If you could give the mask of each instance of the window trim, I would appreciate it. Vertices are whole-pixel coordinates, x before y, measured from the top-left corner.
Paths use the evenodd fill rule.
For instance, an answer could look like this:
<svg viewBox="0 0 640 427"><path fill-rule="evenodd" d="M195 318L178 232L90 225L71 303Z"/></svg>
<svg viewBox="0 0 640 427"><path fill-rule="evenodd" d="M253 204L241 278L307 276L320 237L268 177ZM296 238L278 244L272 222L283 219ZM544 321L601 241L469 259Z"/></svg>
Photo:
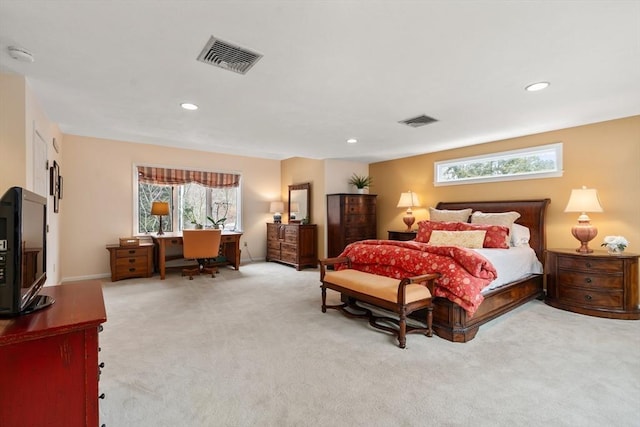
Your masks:
<svg viewBox="0 0 640 427"><path fill-rule="evenodd" d="M563 143L557 143L499 152L468 157L452 159L434 162L434 171L433 186L439 186L460 185L469 184L508 181L561 177L563 174ZM483 160L495 160L519 157L525 157L552 152L555 157L555 169L550 171L529 172L514 174L508 174L496 176L488 176L468 178L461 178L453 180L443 180L440 176L440 172L449 167L462 165L470 163L476 163Z"/></svg>
<svg viewBox="0 0 640 427"><path fill-rule="evenodd" d="M133 196L132 200L133 206L132 212L133 212L132 236L136 236L147 235L138 231L139 224L138 221L139 216L138 201L138 166L146 167L187 170L214 173L234 174L239 176L238 189L239 193L238 200L235 231L242 231L243 190L243 174L238 171L205 169L199 168L180 166L171 166L147 163L132 163L132 192ZM178 232L179 222L178 216L176 212L172 212L172 223L174 232ZM172 204L177 210L178 196L177 191L173 191L173 197Z"/></svg>

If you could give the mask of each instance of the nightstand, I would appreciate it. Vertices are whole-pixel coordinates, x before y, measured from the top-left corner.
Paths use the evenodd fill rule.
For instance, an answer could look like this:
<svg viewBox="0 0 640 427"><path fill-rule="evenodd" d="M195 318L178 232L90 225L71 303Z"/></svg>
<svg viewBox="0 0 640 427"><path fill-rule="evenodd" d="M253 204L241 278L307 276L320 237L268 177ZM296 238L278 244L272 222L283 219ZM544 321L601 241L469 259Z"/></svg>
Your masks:
<svg viewBox="0 0 640 427"><path fill-rule="evenodd" d="M553 307L578 313L600 317L631 320L640 319L638 275L638 259L640 255L629 253L624 253L620 255L610 255L605 251L595 251L589 254L582 254L570 249L553 249L547 251L546 270L547 293L545 303Z"/></svg>
<svg viewBox="0 0 640 427"><path fill-rule="evenodd" d="M417 231L411 231L388 231L388 240L405 241L416 239Z"/></svg>

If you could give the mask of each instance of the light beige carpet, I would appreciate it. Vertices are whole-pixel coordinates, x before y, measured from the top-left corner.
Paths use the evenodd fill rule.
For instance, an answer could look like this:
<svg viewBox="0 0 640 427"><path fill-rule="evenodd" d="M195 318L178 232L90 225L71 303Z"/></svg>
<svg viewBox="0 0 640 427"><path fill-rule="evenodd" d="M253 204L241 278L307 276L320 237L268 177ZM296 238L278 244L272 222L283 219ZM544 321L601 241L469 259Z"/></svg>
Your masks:
<svg viewBox="0 0 640 427"><path fill-rule="evenodd" d="M394 336L370 327L364 320L347 318L336 311L320 312L319 270L300 271L274 263L253 263L241 267L240 271L225 269L214 279L204 275L192 281L170 272L164 282L156 278L103 283L108 320L100 337L100 360L105 362L99 390L107 395L100 408L101 422L111 427L174 426L626 426L640 426L640 322L602 319L556 310L536 300L482 327L474 340L464 344L409 334L406 349L399 349ZM337 302L339 297L329 290L331 299Z"/></svg>

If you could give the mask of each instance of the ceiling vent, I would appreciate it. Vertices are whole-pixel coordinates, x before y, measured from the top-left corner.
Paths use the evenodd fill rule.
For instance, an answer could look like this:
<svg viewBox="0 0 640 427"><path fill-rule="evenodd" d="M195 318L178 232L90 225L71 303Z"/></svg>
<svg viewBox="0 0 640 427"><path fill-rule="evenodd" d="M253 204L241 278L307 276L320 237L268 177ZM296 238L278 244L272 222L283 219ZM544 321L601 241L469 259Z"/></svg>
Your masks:
<svg viewBox="0 0 640 427"><path fill-rule="evenodd" d="M212 36L206 44L198 57L198 61L219 67L241 74L244 74L263 56L256 53L216 38Z"/></svg>
<svg viewBox="0 0 640 427"><path fill-rule="evenodd" d="M400 121L398 122L415 128L423 126L433 122L436 122L438 120L431 117L425 115L421 115L416 117Z"/></svg>

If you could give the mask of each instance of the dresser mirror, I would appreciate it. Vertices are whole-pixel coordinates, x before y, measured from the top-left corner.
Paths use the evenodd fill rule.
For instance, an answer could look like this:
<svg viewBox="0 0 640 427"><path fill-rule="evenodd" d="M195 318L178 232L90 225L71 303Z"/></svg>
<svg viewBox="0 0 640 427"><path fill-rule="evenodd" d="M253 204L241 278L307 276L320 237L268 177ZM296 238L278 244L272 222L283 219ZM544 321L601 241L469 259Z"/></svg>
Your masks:
<svg viewBox="0 0 640 427"><path fill-rule="evenodd" d="M311 223L310 211L311 185L310 183L299 184L289 185L288 210L289 219L288 222L291 223L299 222L306 223Z"/></svg>

